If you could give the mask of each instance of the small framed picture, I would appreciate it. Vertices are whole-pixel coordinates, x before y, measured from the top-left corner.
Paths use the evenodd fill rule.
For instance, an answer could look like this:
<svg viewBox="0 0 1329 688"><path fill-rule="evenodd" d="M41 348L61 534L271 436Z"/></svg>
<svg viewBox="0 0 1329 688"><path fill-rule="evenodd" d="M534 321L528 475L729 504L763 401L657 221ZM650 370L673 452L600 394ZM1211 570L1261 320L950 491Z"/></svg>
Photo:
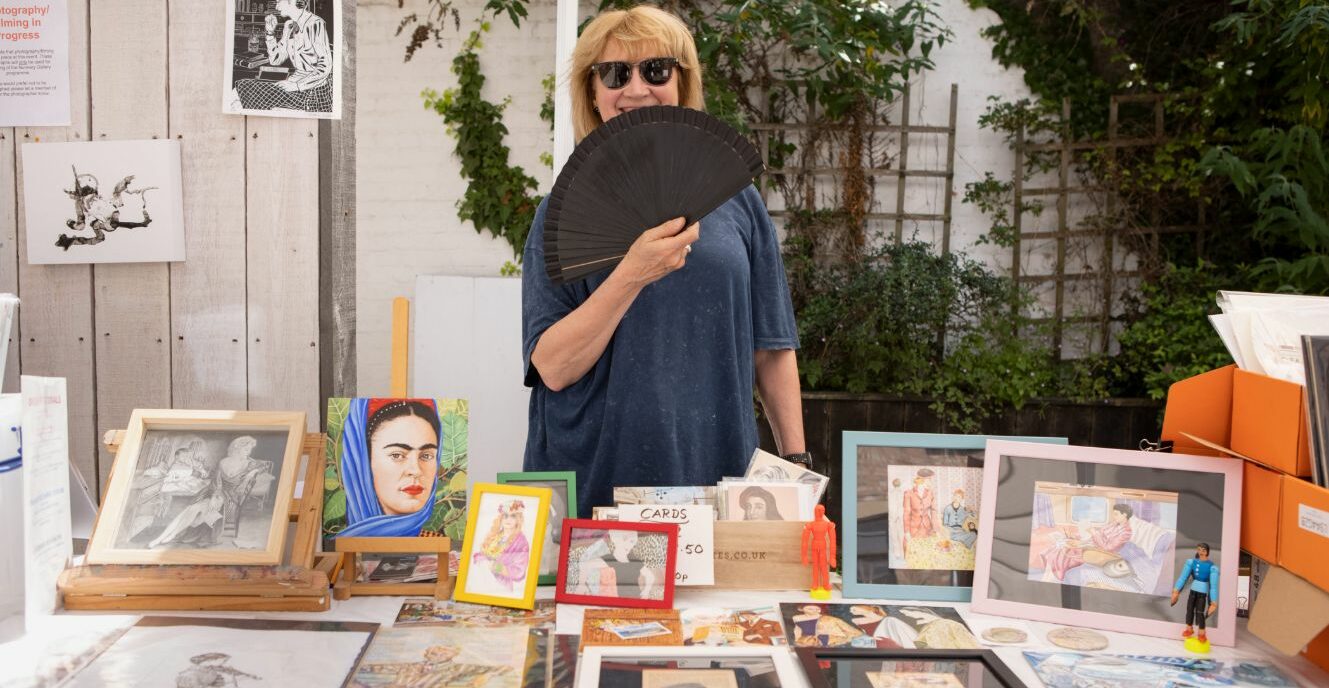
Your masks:
<svg viewBox="0 0 1329 688"><path fill-rule="evenodd" d="M471 602L522 609L533 609L540 557L543 549L551 492L548 488L480 483L474 486L471 495L470 507L454 598L460 602Z"/></svg>
<svg viewBox="0 0 1329 688"><path fill-rule="evenodd" d="M741 479L725 479L720 482L717 496L721 504L721 520L748 521L812 521L815 502L816 485L795 481L772 481Z"/></svg>
<svg viewBox="0 0 1329 688"><path fill-rule="evenodd" d="M877 432L844 432L842 474L843 589L846 597L967 602L970 598L977 545L984 453L989 438L1067 444L1064 438Z"/></svg>
<svg viewBox="0 0 1329 688"><path fill-rule="evenodd" d="M972 609L980 613L1180 639L1188 625L1216 645L1234 644L1241 501L1242 462L1238 459L1000 441L987 443Z"/></svg>
<svg viewBox="0 0 1329 688"><path fill-rule="evenodd" d="M115 460L103 505L85 557L88 564L203 564L280 565L305 429L304 412L211 411L135 409Z"/></svg>
<svg viewBox="0 0 1329 688"><path fill-rule="evenodd" d="M552 585L556 583L562 531L562 521L566 518L577 518L577 490L576 473L571 471L555 472L504 472L497 475L497 483L502 484L549 488L552 492L542 553L539 563L539 585Z"/></svg>
<svg viewBox="0 0 1329 688"><path fill-rule="evenodd" d="M558 602L604 606L649 608L672 608L677 550L678 525L670 523L642 523L580 519L564 519L556 595Z"/></svg>
<svg viewBox="0 0 1329 688"><path fill-rule="evenodd" d="M592 646L584 648L576 676L577 688L596 688L602 686L641 686L645 688L675 688L685 686L700 686L704 688L737 688L741 686L800 686L806 683L793 654L785 648L761 647L651 647Z"/></svg>
<svg viewBox="0 0 1329 688"><path fill-rule="evenodd" d="M928 649L891 649L797 648L797 655L812 688L857 688L863 686L874 688L963 688L973 686L1012 688L1023 688L1025 684L990 650Z"/></svg>

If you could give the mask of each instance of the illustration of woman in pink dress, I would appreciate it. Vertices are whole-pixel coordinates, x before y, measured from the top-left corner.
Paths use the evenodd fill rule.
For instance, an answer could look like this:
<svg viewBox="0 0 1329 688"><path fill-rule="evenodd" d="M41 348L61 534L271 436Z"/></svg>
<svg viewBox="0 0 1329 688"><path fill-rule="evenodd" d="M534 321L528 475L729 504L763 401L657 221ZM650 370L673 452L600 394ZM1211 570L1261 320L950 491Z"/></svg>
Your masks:
<svg viewBox="0 0 1329 688"><path fill-rule="evenodd" d="M925 539L933 535L934 531L933 515L935 510L935 495L927 483L934 474L931 469L922 468L916 474L914 487L903 494L903 525L905 533L904 546L907 555L910 541L917 539Z"/></svg>
<svg viewBox="0 0 1329 688"><path fill-rule="evenodd" d="M494 578L508 590L525 581L529 564L530 543L522 532L525 506L521 500L514 500L501 506L478 552L473 555L473 563L487 565Z"/></svg>
<svg viewBox="0 0 1329 688"><path fill-rule="evenodd" d="M1108 524L1101 527L1093 527L1089 529L1089 540L1075 542L1061 541L1041 554L1045 568L1050 569L1058 580L1063 580L1068 571L1085 563L1085 550L1090 547L1107 552L1117 553L1132 537L1132 530L1129 523L1134 511L1128 504L1114 504L1111 511Z"/></svg>

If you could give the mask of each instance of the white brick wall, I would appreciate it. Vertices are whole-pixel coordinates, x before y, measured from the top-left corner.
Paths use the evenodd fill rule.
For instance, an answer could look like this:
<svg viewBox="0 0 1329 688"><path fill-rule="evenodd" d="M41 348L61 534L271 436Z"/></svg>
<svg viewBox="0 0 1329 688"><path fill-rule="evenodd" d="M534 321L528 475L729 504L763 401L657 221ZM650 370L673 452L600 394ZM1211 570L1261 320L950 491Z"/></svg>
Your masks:
<svg viewBox="0 0 1329 688"><path fill-rule="evenodd" d="M484 3L480 0L456 2L464 18L461 32L448 31L444 48L423 47L410 63L402 63L404 38L392 35L407 11L425 11L425 0L407 0L405 9L398 9L396 0L365 0L358 9L357 254L358 381L360 394L384 394L388 389L390 305L394 296L410 296L416 275L493 276L512 255L506 243L457 220L455 204L464 190L451 138L446 136L440 116L424 109L418 92L427 87L441 91L455 84L449 63ZM1008 252L972 244L989 224L976 209L961 202L965 182L980 180L987 169L1009 177L1014 157L999 136L979 129L976 123L990 93L1012 98L1029 96L1019 72L1003 69L990 58L990 43L979 36L979 30L997 20L993 12L970 10L963 0L941 0L937 8L956 39L934 55L936 69L916 79L913 121L945 124L950 83L959 83L958 128L952 246L1004 269L1009 263ZM485 96L494 102L510 95L512 102L505 115L513 161L541 182L541 193L551 186L550 171L538 162L539 154L553 150L548 125L537 117L543 97L539 81L554 68L554 1L535 0L521 29L514 29L505 18L494 21L480 54L487 80ZM938 169L944 167L945 137L911 137L911 158ZM915 212L940 212L943 201L939 185L910 191L905 208ZM879 201L893 207L894 193L879 192ZM919 226L919 238L930 239L933 228ZM916 229L906 222L906 236Z"/></svg>

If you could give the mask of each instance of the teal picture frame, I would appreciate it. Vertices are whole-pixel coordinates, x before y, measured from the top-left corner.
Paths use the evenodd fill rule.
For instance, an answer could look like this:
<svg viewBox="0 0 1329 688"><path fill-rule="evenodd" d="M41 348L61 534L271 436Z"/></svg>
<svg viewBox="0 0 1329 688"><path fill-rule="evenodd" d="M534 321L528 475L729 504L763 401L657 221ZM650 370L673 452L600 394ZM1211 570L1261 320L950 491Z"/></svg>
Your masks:
<svg viewBox="0 0 1329 688"><path fill-rule="evenodd" d="M571 518L579 518L577 503L577 482L576 473L571 471L537 471L535 472L502 472L497 474L496 483L501 484L513 484L542 487L551 487L548 483L563 483L567 486L565 504L567 511L556 521L551 519L545 530L553 537L560 537L562 531L561 527L562 519ZM557 581L557 570L550 573L538 575L538 585L555 585ZM556 569L558 558L558 547L553 548L553 555Z"/></svg>
<svg viewBox="0 0 1329 688"><path fill-rule="evenodd" d="M923 585L868 583L859 582L858 454L861 447L887 447L910 449L984 450L989 439L1068 445L1068 438L987 435L845 431L843 437L841 476L842 501L841 512L842 555L841 560L843 598L965 602L971 601L972 587L963 586Z"/></svg>

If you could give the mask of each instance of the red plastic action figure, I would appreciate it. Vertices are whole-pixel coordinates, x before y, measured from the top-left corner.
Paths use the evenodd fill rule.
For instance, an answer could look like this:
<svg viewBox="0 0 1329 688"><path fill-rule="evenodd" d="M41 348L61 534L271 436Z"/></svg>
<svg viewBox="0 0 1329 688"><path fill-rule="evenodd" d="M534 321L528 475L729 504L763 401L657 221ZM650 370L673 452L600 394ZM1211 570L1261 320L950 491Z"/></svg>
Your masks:
<svg viewBox="0 0 1329 688"><path fill-rule="evenodd" d="M804 527L801 544L802 564L812 566L812 584L811 595L812 599L830 599L829 568L835 565L836 549L835 524L825 517L825 507L819 503L815 508L815 516L813 521L807 523Z"/></svg>

